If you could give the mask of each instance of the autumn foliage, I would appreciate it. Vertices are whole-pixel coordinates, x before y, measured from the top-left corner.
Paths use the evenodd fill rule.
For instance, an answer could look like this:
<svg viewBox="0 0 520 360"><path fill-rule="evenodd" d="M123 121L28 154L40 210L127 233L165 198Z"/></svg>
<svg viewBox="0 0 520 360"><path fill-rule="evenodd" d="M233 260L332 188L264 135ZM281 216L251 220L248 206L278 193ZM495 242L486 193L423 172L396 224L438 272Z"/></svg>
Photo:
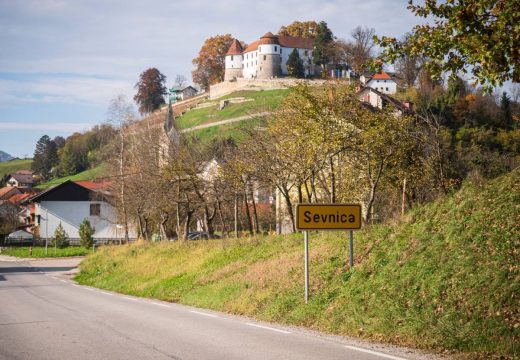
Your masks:
<svg viewBox="0 0 520 360"><path fill-rule="evenodd" d="M200 50L198 56L191 61L196 67L196 69L192 71L192 76L193 82L199 85L204 89L208 89L210 85L223 81L225 70L225 56L234 39L231 34L227 34L223 35L218 35L206 39Z"/></svg>
<svg viewBox="0 0 520 360"><path fill-rule="evenodd" d="M138 90L134 98L134 99L139 106L139 110L141 114L151 113L165 103L164 97L167 93L167 89L165 86L166 76L161 73L157 68L150 68L140 74L139 82L134 86Z"/></svg>

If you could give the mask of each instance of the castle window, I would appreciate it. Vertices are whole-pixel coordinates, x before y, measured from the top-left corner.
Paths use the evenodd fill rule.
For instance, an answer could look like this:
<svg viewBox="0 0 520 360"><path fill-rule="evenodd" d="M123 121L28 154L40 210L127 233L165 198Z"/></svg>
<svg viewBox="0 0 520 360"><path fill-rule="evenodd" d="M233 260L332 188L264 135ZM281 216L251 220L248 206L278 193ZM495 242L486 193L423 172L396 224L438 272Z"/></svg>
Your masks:
<svg viewBox="0 0 520 360"><path fill-rule="evenodd" d="M259 45L258 50L258 52L261 52L261 47Z"/></svg>
<svg viewBox="0 0 520 360"><path fill-rule="evenodd" d="M386 87L386 91L389 91L389 89L390 88Z"/></svg>
<svg viewBox="0 0 520 360"><path fill-rule="evenodd" d="M276 52L278 51L278 50L276 45L274 48L275 53Z"/></svg>
<svg viewBox="0 0 520 360"><path fill-rule="evenodd" d="M231 56L231 60L232 62L234 58L232 54Z"/></svg>
<svg viewBox="0 0 520 360"><path fill-rule="evenodd" d="M263 58L263 60L266 60L266 55L264 55Z"/></svg>
<svg viewBox="0 0 520 360"><path fill-rule="evenodd" d="M255 61L255 65L257 65L257 61Z"/></svg>
<svg viewBox="0 0 520 360"><path fill-rule="evenodd" d="M305 50L304 53L305 56L309 55L308 54L308 50Z"/></svg>

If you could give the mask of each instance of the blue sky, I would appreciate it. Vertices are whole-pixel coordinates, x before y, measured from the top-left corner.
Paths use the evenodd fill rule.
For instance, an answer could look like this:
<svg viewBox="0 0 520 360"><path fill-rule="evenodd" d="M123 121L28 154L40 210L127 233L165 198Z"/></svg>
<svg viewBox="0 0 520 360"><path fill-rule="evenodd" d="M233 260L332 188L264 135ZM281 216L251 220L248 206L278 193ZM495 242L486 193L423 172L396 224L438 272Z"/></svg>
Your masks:
<svg viewBox="0 0 520 360"><path fill-rule="evenodd" d="M191 81L192 60L197 54L204 40L212 35L229 33L246 42L253 41L268 31L275 32L283 25L287 25L296 20L325 20L338 38L350 39L350 31L358 25L373 27L379 35L401 36L419 22L406 8L407 0L288 0L260 0L256 1L222 0L217 1L195 0L155 1L110 0L0 0L0 149L14 156L33 156L35 142L43 135L66 137L76 131L83 131L106 120L106 112L110 99L122 93L131 99L140 73L150 67L156 67L167 76L168 85L172 85L177 73Z"/></svg>

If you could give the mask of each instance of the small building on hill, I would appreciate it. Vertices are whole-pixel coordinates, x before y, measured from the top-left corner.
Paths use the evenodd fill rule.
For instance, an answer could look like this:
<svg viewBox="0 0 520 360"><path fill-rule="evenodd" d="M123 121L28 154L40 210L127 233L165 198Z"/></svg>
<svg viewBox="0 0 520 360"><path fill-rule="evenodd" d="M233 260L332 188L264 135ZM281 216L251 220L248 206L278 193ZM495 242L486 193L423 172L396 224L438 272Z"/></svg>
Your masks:
<svg viewBox="0 0 520 360"><path fill-rule="evenodd" d="M33 177L32 172L28 173L27 171L23 170L22 171L13 173L8 176L6 183L8 186L15 187L26 187L30 188L33 187L36 182Z"/></svg>
<svg viewBox="0 0 520 360"><path fill-rule="evenodd" d="M188 99L197 95L198 91L193 86L189 86L183 87L174 86L169 90L170 92L172 101L180 101Z"/></svg>
<svg viewBox="0 0 520 360"><path fill-rule="evenodd" d="M230 81L238 78L253 79L269 79L287 75L288 74L287 63L291 52L296 48L304 66L305 76L312 76L318 73L316 67L313 63L313 40L306 38L281 35L274 35L269 31L259 39L251 43L244 49L238 40L234 40L227 53L225 59L225 81Z"/></svg>
<svg viewBox="0 0 520 360"><path fill-rule="evenodd" d="M389 94L391 95L397 93L397 84L394 80L389 74L384 71L379 72L381 73L373 74L365 74L361 75L360 80L364 86L369 87L378 91L384 94Z"/></svg>

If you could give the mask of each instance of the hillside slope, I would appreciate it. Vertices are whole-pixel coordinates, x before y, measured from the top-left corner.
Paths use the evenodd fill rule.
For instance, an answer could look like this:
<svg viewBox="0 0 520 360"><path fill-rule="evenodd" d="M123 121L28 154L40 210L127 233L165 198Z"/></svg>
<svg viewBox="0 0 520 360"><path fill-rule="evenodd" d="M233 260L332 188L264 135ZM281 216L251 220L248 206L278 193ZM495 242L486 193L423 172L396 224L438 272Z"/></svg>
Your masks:
<svg viewBox="0 0 520 360"><path fill-rule="evenodd" d="M14 160L2 162L0 162L0 177L2 177L7 174L13 173L19 170L30 170L31 168L32 163L32 159L21 159L19 160Z"/></svg>
<svg viewBox="0 0 520 360"><path fill-rule="evenodd" d="M144 244L118 247L104 247L83 262L77 280L81 283L135 295L155 298L256 317L263 320L300 325L337 334L351 335L425 348L462 352L468 358L514 357L520 353L519 337L520 325L519 303L520 285L519 259L520 241L520 169L480 186L467 184L459 191L441 201L412 210L400 224L369 227L355 234L355 268L349 270L346 232L312 233L310 239L310 259L311 297L308 306L303 303L303 254L301 234L253 239L234 239L153 245Z"/></svg>

